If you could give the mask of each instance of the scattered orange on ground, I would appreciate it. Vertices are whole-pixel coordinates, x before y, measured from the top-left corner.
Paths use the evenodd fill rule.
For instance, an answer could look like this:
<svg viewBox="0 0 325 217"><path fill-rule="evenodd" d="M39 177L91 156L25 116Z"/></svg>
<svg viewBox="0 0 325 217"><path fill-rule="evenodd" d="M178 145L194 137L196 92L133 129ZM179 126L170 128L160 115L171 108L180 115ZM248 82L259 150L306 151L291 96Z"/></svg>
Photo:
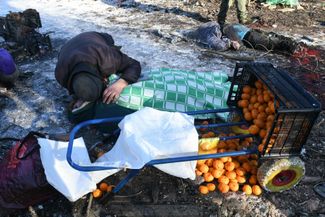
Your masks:
<svg viewBox="0 0 325 217"><path fill-rule="evenodd" d="M231 191L235 192L239 190L239 184L237 182L233 181L231 181L231 183L230 181L228 185Z"/></svg>
<svg viewBox="0 0 325 217"><path fill-rule="evenodd" d="M199 166L198 169L200 171L203 173L207 173L209 171L209 167L205 164L203 164Z"/></svg>
<svg viewBox="0 0 325 217"><path fill-rule="evenodd" d="M214 180L214 176L210 173L209 172L204 174L203 173L203 177L205 181L206 182L212 182Z"/></svg>
<svg viewBox="0 0 325 217"><path fill-rule="evenodd" d="M227 193L229 190L229 186L228 185L223 183L219 183L218 186L218 190L222 193Z"/></svg>
<svg viewBox="0 0 325 217"><path fill-rule="evenodd" d="M258 184L257 183L257 179L256 175L252 175L249 179L249 184L254 185Z"/></svg>
<svg viewBox="0 0 325 217"><path fill-rule="evenodd" d="M242 190L242 191L248 195L251 195L252 193L252 189L250 185L247 184L243 185Z"/></svg>
<svg viewBox="0 0 325 217"><path fill-rule="evenodd" d="M212 192L213 191L216 189L216 185L212 183L208 183L207 186L208 190Z"/></svg>
<svg viewBox="0 0 325 217"><path fill-rule="evenodd" d="M101 184L100 182L99 189L102 191L107 191L107 189L108 185L104 182L102 182Z"/></svg>
<svg viewBox="0 0 325 217"><path fill-rule="evenodd" d="M93 191L92 194L94 198L98 198L102 196L103 194L101 190L99 189L97 189Z"/></svg>
<svg viewBox="0 0 325 217"><path fill-rule="evenodd" d="M199 187L199 192L202 194L208 194L209 192L209 190L207 186L201 185Z"/></svg>
<svg viewBox="0 0 325 217"><path fill-rule="evenodd" d="M115 186L116 185L109 185L107 188L107 192L111 192Z"/></svg>
<svg viewBox="0 0 325 217"><path fill-rule="evenodd" d="M257 196L261 195L262 191L261 187L258 185L253 185L252 188L252 193Z"/></svg>

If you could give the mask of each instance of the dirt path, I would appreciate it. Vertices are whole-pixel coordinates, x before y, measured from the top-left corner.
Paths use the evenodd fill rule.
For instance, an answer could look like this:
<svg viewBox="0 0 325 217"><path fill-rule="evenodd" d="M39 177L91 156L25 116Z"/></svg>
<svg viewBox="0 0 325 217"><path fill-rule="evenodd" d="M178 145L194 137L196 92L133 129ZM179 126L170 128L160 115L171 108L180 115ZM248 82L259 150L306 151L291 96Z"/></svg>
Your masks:
<svg viewBox="0 0 325 217"><path fill-rule="evenodd" d="M8 10L15 11L33 7L40 12L43 25L42 32L54 31L51 35L54 47L53 53L40 59L27 60L18 64L23 74L14 88L4 93L0 93L0 135L20 138L32 130L53 133L69 133L72 127L66 117L66 107L70 99L66 91L62 90L54 78L54 71L57 53L64 42L80 32L93 30L111 33L118 45L122 45L123 51L141 62L144 72L152 68L166 67L203 71L221 70L231 75L236 61L205 53L196 45L182 40L173 34L176 30L191 28L207 20L214 20L219 2L212 1L200 1L192 5L184 5L183 1L176 0L162 1L149 0L135 1L125 1L119 8L115 1L81 1L77 4L73 1L55 0L43 1L39 0L25 1L6 1L0 9L0 14L5 14ZM306 179L293 189L285 193L265 193L260 197L248 197L239 193L231 193L224 195L216 192L207 196L198 195L196 186L192 183L162 174L153 169L145 169L130 185L143 192L141 196L116 198L104 207L95 203L91 212L92 216L124 216L320 216L325 213L324 201L312 189L313 185L325 178L324 144L325 138L324 123L324 113L319 118L307 142L303 157L306 163ZM288 12L272 11L258 6L252 1L251 13L255 16L260 16L263 21L262 29L280 32L300 38L304 35L314 39L314 45L324 49L324 28L319 21L324 21L324 10L319 2L302 2L305 10ZM73 204L62 197L33 208L39 216L84 216L85 199ZM291 61L279 55L270 54L256 60L259 61L271 61L275 66L291 67ZM0 146L0 157L7 150L9 143ZM29 212L24 211L19 216L30 216ZM229 21L235 21L235 16L231 15ZM264 53L247 52L247 55ZM154 185L156 190L150 190Z"/></svg>

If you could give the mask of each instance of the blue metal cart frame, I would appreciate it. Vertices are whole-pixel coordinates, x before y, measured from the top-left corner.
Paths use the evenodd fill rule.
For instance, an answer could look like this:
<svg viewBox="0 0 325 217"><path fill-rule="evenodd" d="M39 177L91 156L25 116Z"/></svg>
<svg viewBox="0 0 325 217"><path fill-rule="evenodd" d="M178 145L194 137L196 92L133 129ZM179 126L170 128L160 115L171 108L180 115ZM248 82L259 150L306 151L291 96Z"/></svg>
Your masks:
<svg viewBox="0 0 325 217"><path fill-rule="evenodd" d="M105 123L121 121L125 117L115 117L111 118L97 119L85 121L75 126L71 132L69 139L68 148L66 157L68 162L70 166L79 171L87 172L94 171L106 170L117 169L125 169L123 168L112 167L104 166L81 166L77 164L72 160L72 156L73 144L76 133L82 128L91 125L101 124ZM238 156L252 154L258 154L258 151L256 147L252 147L251 149L245 149L238 151L220 153L199 155L186 155L178 157L174 157L172 156L161 159L152 160L144 166L150 166L160 164L172 163L188 161L207 159L214 158L218 158L232 156ZM112 193L116 193L130 180L139 173L141 169L130 169L130 171L126 177L118 183L116 187L113 189ZM205 110L189 112L186 112L186 114L191 115L200 115L216 113L233 112L237 112L238 110L234 108L224 108L226 109ZM221 127L240 126L248 123L244 121L239 122L221 123L216 124L200 125L194 126L198 129L202 128ZM223 137L218 137L221 141L251 137L254 135L248 134L243 135L239 135Z"/></svg>

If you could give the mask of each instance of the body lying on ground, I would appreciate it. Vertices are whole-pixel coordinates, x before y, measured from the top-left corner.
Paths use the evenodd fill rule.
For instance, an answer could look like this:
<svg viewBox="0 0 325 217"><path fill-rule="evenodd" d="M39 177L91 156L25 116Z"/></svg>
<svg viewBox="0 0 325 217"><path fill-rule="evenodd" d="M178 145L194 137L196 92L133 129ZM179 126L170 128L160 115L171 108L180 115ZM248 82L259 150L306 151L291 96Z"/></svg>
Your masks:
<svg viewBox="0 0 325 217"><path fill-rule="evenodd" d="M244 25L240 24L226 24L223 29L223 33L221 32L219 24L216 22L207 22L196 28L191 30L186 30L181 32L184 37L188 38L197 42L209 48L219 51L223 51L227 50L231 48L239 49L240 45L250 48L267 51L272 51L277 52L288 55L291 55L298 50L301 44L292 39L288 37L283 36L273 32L266 32L259 30L250 28Z"/></svg>

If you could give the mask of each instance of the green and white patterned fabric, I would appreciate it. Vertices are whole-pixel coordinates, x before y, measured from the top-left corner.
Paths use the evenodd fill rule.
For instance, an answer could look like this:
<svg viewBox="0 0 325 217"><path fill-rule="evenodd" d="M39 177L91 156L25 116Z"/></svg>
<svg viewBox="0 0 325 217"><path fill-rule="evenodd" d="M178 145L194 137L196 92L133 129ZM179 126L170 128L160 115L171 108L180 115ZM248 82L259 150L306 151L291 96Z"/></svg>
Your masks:
<svg viewBox="0 0 325 217"><path fill-rule="evenodd" d="M181 112L222 108L226 108L227 104L226 103L231 83L227 81L228 75L220 71L212 72L199 72L162 68L147 72L148 76L148 80L140 81L128 86L123 90L117 102L118 105L132 109L138 110L144 107L150 107L161 110L168 111L177 111ZM110 76L110 82L116 79L116 75ZM227 114L218 114L225 118Z"/></svg>

